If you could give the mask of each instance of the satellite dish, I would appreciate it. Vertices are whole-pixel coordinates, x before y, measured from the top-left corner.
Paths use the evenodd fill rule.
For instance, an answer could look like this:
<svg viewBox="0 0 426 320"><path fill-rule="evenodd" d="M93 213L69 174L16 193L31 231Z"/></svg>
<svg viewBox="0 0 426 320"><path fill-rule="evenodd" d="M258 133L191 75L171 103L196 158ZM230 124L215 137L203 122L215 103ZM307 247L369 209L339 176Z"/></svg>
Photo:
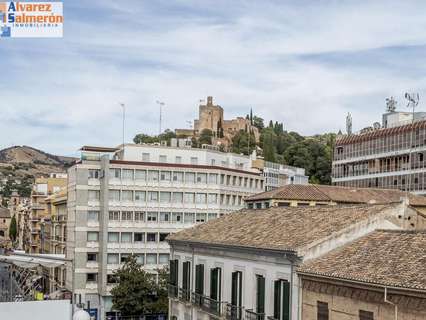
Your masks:
<svg viewBox="0 0 426 320"><path fill-rule="evenodd" d="M373 128L376 130L381 128L381 126L379 122L374 122L373 124Z"/></svg>

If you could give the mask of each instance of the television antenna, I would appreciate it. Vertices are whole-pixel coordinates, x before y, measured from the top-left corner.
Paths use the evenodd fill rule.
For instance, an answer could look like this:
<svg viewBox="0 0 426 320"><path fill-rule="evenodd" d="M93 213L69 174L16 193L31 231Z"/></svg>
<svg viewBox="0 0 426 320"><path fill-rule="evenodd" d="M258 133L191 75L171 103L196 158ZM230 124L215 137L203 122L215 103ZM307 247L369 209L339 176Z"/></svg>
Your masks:
<svg viewBox="0 0 426 320"><path fill-rule="evenodd" d="M157 100L156 102L159 106L160 111L159 124L159 135L161 135L162 131L162 108L165 104L164 102Z"/></svg>
<svg viewBox="0 0 426 320"><path fill-rule="evenodd" d="M413 138L414 124L415 106L416 108L419 102L419 94L417 93L405 93L405 94L404 98L408 100L407 108L412 108L412 114L411 125L412 127L410 133L410 139L409 160L409 172L407 172L408 187L406 189L407 195L406 193L407 198L411 188L412 168L412 158Z"/></svg>
<svg viewBox="0 0 426 320"><path fill-rule="evenodd" d="M352 133L352 117L350 113L348 112L347 116L346 117L346 131L348 135L351 135Z"/></svg>
<svg viewBox="0 0 426 320"><path fill-rule="evenodd" d="M395 112L396 110L397 101L391 96L390 98L386 98L386 108L387 112Z"/></svg>
<svg viewBox="0 0 426 320"><path fill-rule="evenodd" d="M186 120L188 121L186 121L190 129L192 129L192 121Z"/></svg>
<svg viewBox="0 0 426 320"><path fill-rule="evenodd" d="M407 107L412 107L414 113L414 108L418 105L419 101L419 94L417 93L405 93L405 97L408 101Z"/></svg>

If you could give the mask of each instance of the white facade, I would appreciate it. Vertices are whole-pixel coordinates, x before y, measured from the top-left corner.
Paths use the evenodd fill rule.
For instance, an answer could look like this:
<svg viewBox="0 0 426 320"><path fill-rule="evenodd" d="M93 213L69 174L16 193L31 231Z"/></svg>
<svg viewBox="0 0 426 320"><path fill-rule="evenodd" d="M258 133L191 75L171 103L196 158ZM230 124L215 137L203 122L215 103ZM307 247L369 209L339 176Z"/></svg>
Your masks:
<svg viewBox="0 0 426 320"><path fill-rule="evenodd" d="M167 235L188 227L213 219L244 207L243 197L263 191L263 179L257 170L252 169L248 170L249 158L207 150L190 149L178 150L172 147L127 145L122 149L113 151L94 148L83 149L81 162L70 168L68 186L67 257L75 259L75 293L82 294L85 301L90 301L93 308L98 308L98 313L102 318L105 313L111 311L111 298L109 293L113 285L112 272L120 266L129 254L137 255L137 259L150 273L155 273L157 268L169 263L170 246L164 241ZM66 280L70 282L72 269L68 267Z"/></svg>
<svg viewBox="0 0 426 320"><path fill-rule="evenodd" d="M308 184L309 177L305 175L305 169L303 168L296 167L284 165L267 161L265 163L263 170L263 175L265 179L265 191L270 191L285 185L290 184Z"/></svg>

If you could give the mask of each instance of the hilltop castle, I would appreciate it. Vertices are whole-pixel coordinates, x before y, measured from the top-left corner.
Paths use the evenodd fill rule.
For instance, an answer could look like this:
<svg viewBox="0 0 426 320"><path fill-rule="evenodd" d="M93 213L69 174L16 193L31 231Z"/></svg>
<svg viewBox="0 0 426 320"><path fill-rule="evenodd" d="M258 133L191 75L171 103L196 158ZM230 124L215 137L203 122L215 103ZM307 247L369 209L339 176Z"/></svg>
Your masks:
<svg viewBox="0 0 426 320"><path fill-rule="evenodd" d="M199 107L199 118L194 120L194 124L193 129L176 129L175 132L177 136L199 137L201 132L206 129L210 130L213 134L212 144L217 146L222 144L226 147L230 145L234 136L241 130L254 133L255 141L259 143L259 136L260 136L258 128L252 125L250 120L243 117L239 117L229 120L224 120L224 109L219 105L213 105L213 97L208 96L206 105L201 104Z"/></svg>

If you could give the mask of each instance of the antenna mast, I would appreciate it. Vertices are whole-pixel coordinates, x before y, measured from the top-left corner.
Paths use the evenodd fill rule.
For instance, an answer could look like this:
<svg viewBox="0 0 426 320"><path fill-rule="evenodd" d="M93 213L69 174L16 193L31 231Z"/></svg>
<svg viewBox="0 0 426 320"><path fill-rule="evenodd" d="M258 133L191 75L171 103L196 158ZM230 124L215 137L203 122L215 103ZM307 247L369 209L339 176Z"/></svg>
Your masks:
<svg viewBox="0 0 426 320"><path fill-rule="evenodd" d="M407 107L412 109L412 119L410 135L410 139L409 160L409 172L407 173L408 177L407 176L408 187L406 188L407 194L407 199L411 188L412 166L412 158L413 138L414 126L415 106L416 108L419 102L419 94L417 93L405 93L405 97L408 101Z"/></svg>
<svg viewBox="0 0 426 320"><path fill-rule="evenodd" d="M162 131L162 108L165 104L165 103L158 100L156 102L159 106L159 112L160 110L159 119L159 135L161 135Z"/></svg>

